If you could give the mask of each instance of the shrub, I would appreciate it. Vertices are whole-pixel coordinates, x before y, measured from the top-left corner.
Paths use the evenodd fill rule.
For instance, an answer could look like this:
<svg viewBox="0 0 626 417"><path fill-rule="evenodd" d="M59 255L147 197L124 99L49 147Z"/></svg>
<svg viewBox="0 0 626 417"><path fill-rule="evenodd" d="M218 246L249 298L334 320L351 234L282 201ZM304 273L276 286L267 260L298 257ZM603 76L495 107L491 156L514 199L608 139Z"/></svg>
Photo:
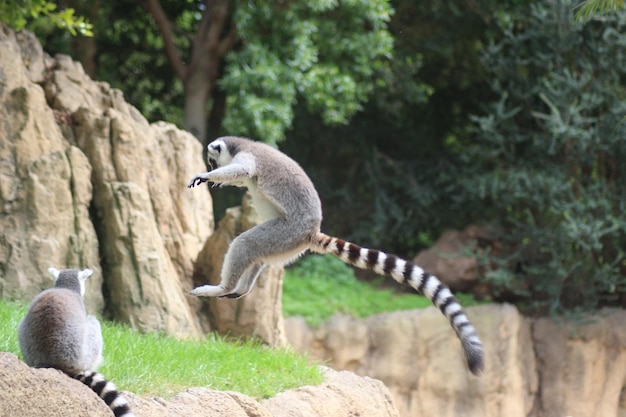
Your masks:
<svg viewBox="0 0 626 417"><path fill-rule="evenodd" d="M557 311L575 308L593 308L601 305L621 303L626 290L624 250L626 246L626 168L621 162L626 156L626 130L623 119L626 114L626 13L622 11L612 16L593 19L584 24L574 20L572 2L556 0L523 5L528 9L516 15L519 19L501 20L502 38L487 48L482 61L492 74L491 88L499 99L487 106L484 113L475 117L476 131L474 142L463 148L459 203L473 211L473 218L488 219L496 228L502 248L497 251L482 251L486 277L501 294L513 294L523 297L526 306Z"/></svg>

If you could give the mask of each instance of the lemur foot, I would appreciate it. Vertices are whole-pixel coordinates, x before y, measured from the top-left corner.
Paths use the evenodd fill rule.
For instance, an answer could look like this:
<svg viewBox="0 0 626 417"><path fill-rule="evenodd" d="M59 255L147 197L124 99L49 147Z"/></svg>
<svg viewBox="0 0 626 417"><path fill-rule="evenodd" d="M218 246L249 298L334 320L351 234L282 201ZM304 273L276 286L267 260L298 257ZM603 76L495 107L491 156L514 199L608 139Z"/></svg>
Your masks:
<svg viewBox="0 0 626 417"><path fill-rule="evenodd" d="M225 296L221 296L218 298L223 298L238 299L242 297L243 296L237 293L230 293L232 294L223 295Z"/></svg>
<svg viewBox="0 0 626 417"><path fill-rule="evenodd" d="M218 286L209 285L206 285L195 288L189 294L195 296L214 297L221 297L226 296L230 293L222 287L218 285Z"/></svg>

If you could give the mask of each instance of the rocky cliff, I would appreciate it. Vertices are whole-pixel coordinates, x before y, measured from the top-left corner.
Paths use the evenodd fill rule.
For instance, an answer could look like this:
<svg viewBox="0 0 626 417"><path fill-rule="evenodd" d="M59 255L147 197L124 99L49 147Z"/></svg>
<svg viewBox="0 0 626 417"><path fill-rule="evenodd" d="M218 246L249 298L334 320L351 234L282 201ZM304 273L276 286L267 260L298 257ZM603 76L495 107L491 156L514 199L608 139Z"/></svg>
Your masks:
<svg viewBox="0 0 626 417"><path fill-rule="evenodd" d="M94 270L86 296L88 309L143 331L160 331L179 336L197 336L210 330L237 335L256 335L273 345L285 345L280 302L282 283L282 268L266 268L255 294L242 300L203 300L187 295L191 288L217 279L223 253L236 234L252 226L257 219L249 207L231 210L218 232L213 234L212 201L207 187L186 188L192 175L206 170L200 143L190 134L164 122L149 124L141 114L124 100L122 92L89 78L78 63L61 54L53 58L44 53L36 38L28 32L17 33L0 26L0 216L0 297L27 301L53 283L47 272L48 267L88 267Z"/></svg>
<svg viewBox="0 0 626 417"><path fill-rule="evenodd" d="M110 317L146 331L153 330L188 336L200 335L203 318L196 313L199 307L187 293L192 286L193 260L212 231L212 206L208 189L202 188L191 194L185 187L186 181L197 172L205 170L200 143L190 135L166 123L149 124L136 109L125 102L121 92L87 78L79 64L64 56L52 58L43 53L37 40L27 32L16 33L0 27L0 111L3 115L0 138L0 296L28 300L52 283L46 271L48 267L89 267L95 272L89 284L86 302L91 311L103 312Z"/></svg>
<svg viewBox="0 0 626 417"><path fill-rule="evenodd" d="M309 329L301 319L286 319L287 338L297 351L307 352L335 369L342 369L379 379L389 388L402 417L441 416L470 417L552 417L575 416L622 417L626 415L626 312L622 310L605 310L579 321L558 321L548 318L532 319L521 316L515 307L508 305L486 305L466 309L485 345L486 369L482 376L474 377L465 368L460 345L446 320L434 308L385 314L361 320L340 316L315 329Z"/></svg>

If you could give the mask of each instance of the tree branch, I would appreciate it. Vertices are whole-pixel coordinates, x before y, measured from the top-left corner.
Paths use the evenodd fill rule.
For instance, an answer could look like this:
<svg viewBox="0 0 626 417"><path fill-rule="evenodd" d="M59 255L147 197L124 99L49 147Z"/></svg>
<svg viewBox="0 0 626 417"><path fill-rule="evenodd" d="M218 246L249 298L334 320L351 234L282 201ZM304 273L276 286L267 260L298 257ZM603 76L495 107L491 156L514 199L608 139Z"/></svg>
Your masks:
<svg viewBox="0 0 626 417"><path fill-rule="evenodd" d="M218 47L218 53L220 57L223 57L226 53L232 49L238 40L237 32L236 27L234 23L232 23L229 30L228 34L224 37Z"/></svg>
<svg viewBox="0 0 626 417"><path fill-rule="evenodd" d="M229 15L228 2L223 0L219 0L211 3L214 3L210 11L207 8L207 12L210 12L210 17L211 23L207 34L206 35L206 42L205 46L207 50L217 52L219 48L222 33ZM208 8L209 1L207 1L207 6Z"/></svg>
<svg viewBox="0 0 626 417"><path fill-rule="evenodd" d="M211 5L211 0L204 0L205 8L200 23L196 32L193 38L192 45L192 56L190 64L190 70L188 71L193 71L193 69L197 64L198 60L202 59L201 55L205 53L204 49L205 41L206 36L210 26L211 15L210 11Z"/></svg>
<svg viewBox="0 0 626 417"><path fill-rule="evenodd" d="M223 33L230 16L229 3L227 0L206 0L206 14L209 18L210 24L207 30L203 34L202 38L198 37L201 45L200 49L207 53L211 53L220 58L237 42L237 34L235 25L232 24L227 35L223 37Z"/></svg>
<svg viewBox="0 0 626 417"><path fill-rule="evenodd" d="M233 24L230 28L229 33L223 36L224 29L229 21L231 11L228 0L204 0L205 9L198 29L194 37L192 57L188 70L189 74L201 70L213 82L218 76L217 68L222 57L231 49L238 39L236 29Z"/></svg>
<svg viewBox="0 0 626 417"><path fill-rule="evenodd" d="M186 66L182 60L174 42L174 37L171 25L159 1L160 0L144 0L143 3L154 19L159 29L163 39L165 51L168 57L176 75L182 80L185 80L188 72Z"/></svg>

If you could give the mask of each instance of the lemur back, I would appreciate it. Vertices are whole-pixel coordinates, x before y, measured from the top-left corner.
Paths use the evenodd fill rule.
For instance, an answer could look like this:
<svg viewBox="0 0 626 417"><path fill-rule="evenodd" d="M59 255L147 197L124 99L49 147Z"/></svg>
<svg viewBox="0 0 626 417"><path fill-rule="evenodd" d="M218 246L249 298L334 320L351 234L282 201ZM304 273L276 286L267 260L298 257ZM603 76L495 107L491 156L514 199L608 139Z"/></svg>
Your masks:
<svg viewBox="0 0 626 417"><path fill-rule="evenodd" d="M189 188L208 181L218 186L229 185L248 188L253 200L253 204L265 222L243 233L234 239L227 251L221 273L220 285L204 285L191 291L191 295L236 298L246 295L252 289L263 266L268 263L285 264L308 250L320 253L330 253L356 267L372 270L379 274L389 276L398 282L406 284L427 296L443 313L460 339L469 368L476 376L482 372L484 365L482 344L475 330L458 302L447 287L436 278L411 262L378 250L367 249L320 232L322 217L321 202L312 182L301 167L285 154L265 144L238 137L224 137L212 141L207 148L208 164L217 168L205 173L197 174L188 184Z"/></svg>
<svg viewBox="0 0 626 417"><path fill-rule="evenodd" d="M52 268L48 269L55 279L55 286L42 292L34 298L26 315L18 325L18 340L24 360L30 367L49 367L58 369L86 384L104 400L116 416L132 417L127 400L116 390L115 386L95 371L102 361L103 340L99 321L95 317L87 315L83 301L85 280L92 274L91 270L57 270Z"/></svg>

